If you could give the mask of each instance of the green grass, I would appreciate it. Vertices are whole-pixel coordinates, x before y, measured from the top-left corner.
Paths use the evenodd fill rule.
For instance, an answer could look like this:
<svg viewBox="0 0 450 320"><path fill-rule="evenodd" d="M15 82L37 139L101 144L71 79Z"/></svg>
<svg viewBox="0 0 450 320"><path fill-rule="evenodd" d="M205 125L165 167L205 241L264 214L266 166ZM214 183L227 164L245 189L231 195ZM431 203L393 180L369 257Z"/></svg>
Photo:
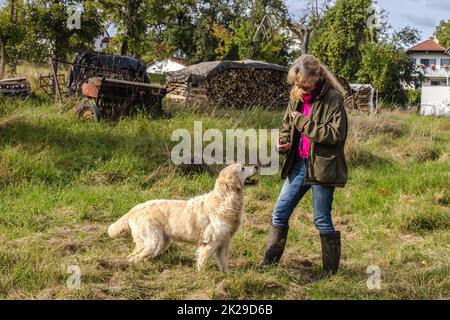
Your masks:
<svg viewBox="0 0 450 320"><path fill-rule="evenodd" d="M343 253L341 270L335 277L309 284L309 278L320 270L320 242L312 221L311 194L305 197L293 214L287 249L280 267L261 273L256 268L262 257L271 210L282 186L279 176L262 177L259 186L246 190L246 207L243 225L232 243L231 270L227 275L218 272L212 259L204 273L198 274L194 271L194 247L176 243L162 257L133 266L125 263L132 246L131 238L112 240L106 236L106 227L138 203L155 198L188 198L208 191L214 186L215 174L202 170L183 170L171 164L169 157L171 147L176 143L170 141L171 133L178 128L192 129L194 120L203 120L203 128L278 128L283 112L254 110L240 111L218 109L192 112L173 107L174 118L149 120L142 116L113 123L90 123L79 121L72 112L63 112L44 99L35 98L22 102L0 98L0 255L0 298L151 299L201 298L206 299L450 299L450 208L450 119L421 117L410 113L386 113L375 119L360 115L351 115L351 128L347 150L350 164L349 186L336 192L333 214L336 227L343 232ZM368 290L366 268L371 265L379 265L381 269L382 290ZM81 272L81 289L67 289L66 282L69 276L66 272L69 265L79 265Z"/></svg>

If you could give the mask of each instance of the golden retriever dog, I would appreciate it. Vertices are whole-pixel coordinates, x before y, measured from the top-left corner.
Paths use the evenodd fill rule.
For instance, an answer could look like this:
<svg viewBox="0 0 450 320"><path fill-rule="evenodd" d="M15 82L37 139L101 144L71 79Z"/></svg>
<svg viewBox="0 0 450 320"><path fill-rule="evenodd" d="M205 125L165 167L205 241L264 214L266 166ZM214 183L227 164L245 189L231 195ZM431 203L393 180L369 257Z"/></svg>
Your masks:
<svg viewBox="0 0 450 320"><path fill-rule="evenodd" d="M131 234L136 247L128 258L129 262L139 262L146 258L153 258L165 252L173 241L185 242L197 245L197 270L201 271L203 267L212 254L216 253L217 263L220 270L226 272L229 267L229 248L232 237L236 233L240 226L244 208L244 200L243 189L245 185L253 185L257 181L250 179L259 173L259 168L255 166L246 167L240 164L233 164L223 169L220 173L213 191L186 201L178 200L152 200L136 206L116 222L109 227L108 232L110 237L115 238Z"/></svg>

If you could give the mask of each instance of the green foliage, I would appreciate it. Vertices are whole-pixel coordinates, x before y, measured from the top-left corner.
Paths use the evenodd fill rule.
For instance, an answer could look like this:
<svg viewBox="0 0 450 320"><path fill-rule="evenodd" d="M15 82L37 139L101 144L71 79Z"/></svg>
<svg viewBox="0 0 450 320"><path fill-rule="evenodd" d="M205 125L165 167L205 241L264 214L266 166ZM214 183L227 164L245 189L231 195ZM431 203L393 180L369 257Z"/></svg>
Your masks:
<svg viewBox="0 0 450 320"><path fill-rule="evenodd" d="M405 104L408 99L402 84L417 84L418 78L414 67L410 62L408 57L402 48L396 47L394 43L390 42L385 38L381 41L376 43L369 42L362 46L362 60L361 67L357 73L358 81L364 83L371 83L383 99L391 102Z"/></svg>
<svg viewBox="0 0 450 320"><path fill-rule="evenodd" d="M224 0L202 1L185 0L174 2L170 1L158 6L158 1L152 1L152 9L148 12L157 12L149 20L149 26L146 37L145 46L147 50L143 56L144 61L150 61L169 56L176 52L182 53L194 63L204 61L229 59L233 60L250 58L279 63L287 63L289 39L281 32L287 21L287 11L284 1L238 0ZM257 27L265 15L270 16L273 29L268 32L268 37L260 38L255 42L253 40Z"/></svg>
<svg viewBox="0 0 450 320"><path fill-rule="evenodd" d="M152 11L156 6L161 4L161 1L143 0L100 0L99 3L105 15L104 20L112 22L116 27L117 32L112 41L112 46L116 48L117 53L133 56L140 56L146 51L144 43L145 38L149 21L159 11Z"/></svg>
<svg viewBox="0 0 450 320"><path fill-rule="evenodd" d="M23 0L10 0L4 4L6 5L0 7L0 58L3 64L8 64L11 66L15 66L20 58L21 54L19 46L24 37L26 28L23 17L24 13L24 5ZM5 69L3 69L4 65L0 65L0 78Z"/></svg>
<svg viewBox="0 0 450 320"><path fill-rule="evenodd" d="M409 105L411 106L415 106L420 105L421 101L421 89L407 89L406 92L408 100Z"/></svg>
<svg viewBox="0 0 450 320"><path fill-rule="evenodd" d="M362 49L361 45L367 42L370 38L370 33L367 27L368 16L368 9L372 2L371 0L337 0L334 6L325 14L321 28L316 32L311 44L311 51L315 55L335 73L343 76L348 80L352 82L357 79L357 73L360 68L362 61Z"/></svg>
<svg viewBox="0 0 450 320"><path fill-rule="evenodd" d="M220 25L215 25L213 29L214 35L220 41L216 49L217 59L222 60L238 60L251 59L260 60L285 65L288 63L289 56L287 50L288 38L280 32L275 31L269 38L262 41L254 41L254 37L256 30L255 24L248 20L244 19L240 19L232 23L230 31Z"/></svg>
<svg viewBox="0 0 450 320"><path fill-rule="evenodd" d="M96 3L89 1L83 1L83 12L81 15L81 29L68 29L67 24L71 11L67 7L74 2L69 0L65 1L37 0L29 3L26 7L26 17L27 27L25 39L21 45L22 54L24 59L40 63L50 56L54 56L61 59L65 59L77 50L84 50L92 48L95 38L103 33L100 16Z"/></svg>
<svg viewBox="0 0 450 320"><path fill-rule="evenodd" d="M249 7L241 7L242 13L234 20L230 23L228 27L224 24L217 23L213 25L213 36L219 42L215 50L218 60L240 60L249 59L262 60L274 63L283 64L287 64L290 58L288 51L290 41L287 35L282 31L286 29L287 17L287 10L283 1L274 1L266 3L259 1L249 1Z"/></svg>
<svg viewBox="0 0 450 320"><path fill-rule="evenodd" d="M415 29L407 27L391 35L387 32L388 28L384 11L379 13L378 21L372 21L378 23L378 27L369 29L368 23L371 18L369 9L373 1L369 0L338 0L335 5L325 14L322 26L315 34L312 40L312 52L335 73L343 76L350 82L371 83L377 91L377 95L381 97L384 102L405 104L408 99L403 88L404 84L412 85L420 83L420 76L410 63L404 47L411 45L419 40L419 32Z"/></svg>
<svg viewBox="0 0 450 320"><path fill-rule="evenodd" d="M434 34L440 42L440 43L443 47L448 48L450 47L450 19L446 21L444 20L440 21L439 25L436 27L435 34Z"/></svg>

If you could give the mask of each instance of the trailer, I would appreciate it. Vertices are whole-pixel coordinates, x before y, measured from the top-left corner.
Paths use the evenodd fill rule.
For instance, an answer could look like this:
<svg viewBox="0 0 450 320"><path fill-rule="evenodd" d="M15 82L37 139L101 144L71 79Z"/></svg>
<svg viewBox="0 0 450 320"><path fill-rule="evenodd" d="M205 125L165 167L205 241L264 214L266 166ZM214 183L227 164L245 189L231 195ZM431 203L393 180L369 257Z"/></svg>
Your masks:
<svg viewBox="0 0 450 320"><path fill-rule="evenodd" d="M95 121L99 121L103 119L117 120L125 116L130 116L135 114L140 111L155 116L159 116L163 114L162 107L162 100L167 93L166 87L158 84L152 84L113 79L102 77L92 77L82 84L81 90L84 100L77 110L79 118Z"/></svg>

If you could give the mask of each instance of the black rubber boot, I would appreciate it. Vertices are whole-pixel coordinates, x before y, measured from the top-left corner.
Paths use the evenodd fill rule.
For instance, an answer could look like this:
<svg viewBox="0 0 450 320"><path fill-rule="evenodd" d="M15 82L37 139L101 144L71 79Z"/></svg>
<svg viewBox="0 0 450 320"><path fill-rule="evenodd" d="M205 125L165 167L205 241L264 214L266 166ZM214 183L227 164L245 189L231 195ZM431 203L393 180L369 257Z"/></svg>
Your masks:
<svg viewBox="0 0 450 320"><path fill-rule="evenodd" d="M320 234L321 239L322 253L323 272L323 276L335 275L339 268L340 259L341 251L341 235L339 231L335 231L337 232L326 234Z"/></svg>
<svg viewBox="0 0 450 320"><path fill-rule="evenodd" d="M274 226L270 224L268 235L268 239L264 259L259 268L261 269L265 269L271 265L278 264L283 254L285 248L289 227L281 228Z"/></svg>

